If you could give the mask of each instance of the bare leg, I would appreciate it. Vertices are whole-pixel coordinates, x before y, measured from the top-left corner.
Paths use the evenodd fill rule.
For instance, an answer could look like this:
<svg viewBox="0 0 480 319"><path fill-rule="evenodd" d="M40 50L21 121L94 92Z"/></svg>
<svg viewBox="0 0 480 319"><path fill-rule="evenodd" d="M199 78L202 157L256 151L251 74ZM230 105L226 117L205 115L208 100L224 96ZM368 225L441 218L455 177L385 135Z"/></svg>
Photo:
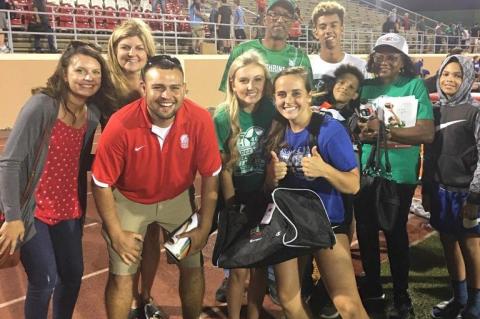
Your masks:
<svg viewBox="0 0 480 319"><path fill-rule="evenodd" d="M477 235L468 235L461 239L460 242L461 251L462 251L465 262L466 271L467 285L472 288L480 289L480 237Z"/></svg>
<svg viewBox="0 0 480 319"><path fill-rule="evenodd" d="M277 283L279 300L287 319L305 319L312 318L303 302L301 295L299 276L298 262L296 258L274 265L275 276Z"/></svg>
<svg viewBox="0 0 480 319"><path fill-rule="evenodd" d="M107 316L110 319L125 319L128 317L129 309L132 301L132 297L133 275L119 275L109 274L108 280L105 293L105 300L106 304Z"/></svg>
<svg viewBox="0 0 480 319"><path fill-rule="evenodd" d="M227 292L227 297L228 319L240 319L240 313L243 301L244 294L244 290L245 282L247 278L249 269L234 269L230 270L230 274L228 279Z"/></svg>
<svg viewBox="0 0 480 319"><path fill-rule="evenodd" d="M153 223L148 226L146 235L145 235L143 247L141 267L140 266L141 280L141 295L142 301L148 301L151 297L151 291L160 259L160 225Z"/></svg>
<svg viewBox="0 0 480 319"><path fill-rule="evenodd" d="M356 285L354 272L351 259L349 239L346 234L336 234L337 242L332 249L324 249L320 250L315 253L316 261L324 283L329 294L337 309L344 319L367 319L368 316L362 304Z"/></svg>
<svg viewBox="0 0 480 319"><path fill-rule="evenodd" d="M461 281L465 280L466 276L464 259L461 252L460 247L458 240L454 237L450 235L444 233L440 233L440 239L444 250L444 254L446 262L447 269L450 276L451 280L456 281Z"/></svg>
<svg viewBox="0 0 480 319"><path fill-rule="evenodd" d="M250 283L247 296L248 300L248 304L247 319L259 319L263 304L265 294L267 287L267 269L265 268L250 269Z"/></svg>
<svg viewBox="0 0 480 319"><path fill-rule="evenodd" d="M202 267L191 268L187 267L179 267L180 271L179 291L182 304L182 310L183 318L188 319L198 319L201 313L205 287L204 278L204 273Z"/></svg>

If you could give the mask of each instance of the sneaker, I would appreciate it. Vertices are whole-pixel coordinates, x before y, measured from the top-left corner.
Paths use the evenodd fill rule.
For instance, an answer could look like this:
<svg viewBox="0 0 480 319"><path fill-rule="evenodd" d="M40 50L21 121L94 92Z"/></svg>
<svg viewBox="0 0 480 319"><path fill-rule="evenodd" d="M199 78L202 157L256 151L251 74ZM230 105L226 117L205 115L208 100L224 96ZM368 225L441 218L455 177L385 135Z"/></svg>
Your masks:
<svg viewBox="0 0 480 319"><path fill-rule="evenodd" d="M421 199L413 198L412 201L410 208L410 212L419 217L425 218L425 219L429 220L431 215L430 216L430 212L426 212L422 204Z"/></svg>
<svg viewBox="0 0 480 319"><path fill-rule="evenodd" d="M319 317L320 318L333 319L339 317L339 314L327 292L321 280L314 287L312 292L311 297L308 301L308 305L311 311L315 318Z"/></svg>
<svg viewBox="0 0 480 319"><path fill-rule="evenodd" d="M452 298L453 299L451 299L447 301L443 301L439 303L432 308L431 315L432 319L433 318L454 319L461 318L460 314L464 307L464 305L462 305L457 302Z"/></svg>
<svg viewBox="0 0 480 319"><path fill-rule="evenodd" d="M139 306L141 307L135 308L130 309L130 311L128 315L128 319L145 319L145 315L143 310L143 306Z"/></svg>
<svg viewBox="0 0 480 319"><path fill-rule="evenodd" d="M8 46L4 46L0 48L0 53L10 53L10 48Z"/></svg>
<svg viewBox="0 0 480 319"><path fill-rule="evenodd" d="M325 304L321 307L318 316L321 318L330 319L334 319L339 318L339 314L335 306L331 300L330 301L330 297Z"/></svg>
<svg viewBox="0 0 480 319"><path fill-rule="evenodd" d="M215 294L215 298L217 302L223 303L227 302L227 292L228 278L224 278L220 286L217 290Z"/></svg>
<svg viewBox="0 0 480 319"><path fill-rule="evenodd" d="M159 306L155 305L152 299L151 299L145 304L144 309L145 318L148 319L168 319L169 315L160 308Z"/></svg>
<svg viewBox="0 0 480 319"><path fill-rule="evenodd" d="M367 312L372 313L383 313L385 309L386 303L386 296L382 289L381 285L374 287L366 285L360 285L360 294L362 302Z"/></svg>
<svg viewBox="0 0 480 319"><path fill-rule="evenodd" d="M411 300L407 292L398 296L394 296L394 303L392 307L387 311L387 319L410 319L415 318L413 307Z"/></svg>

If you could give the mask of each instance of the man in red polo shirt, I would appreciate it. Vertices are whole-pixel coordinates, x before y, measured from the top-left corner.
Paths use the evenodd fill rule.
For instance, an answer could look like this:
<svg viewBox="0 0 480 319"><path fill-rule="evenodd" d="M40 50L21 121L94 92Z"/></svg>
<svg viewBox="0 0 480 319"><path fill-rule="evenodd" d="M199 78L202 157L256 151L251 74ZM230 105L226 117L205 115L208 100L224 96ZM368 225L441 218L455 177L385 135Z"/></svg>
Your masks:
<svg viewBox="0 0 480 319"><path fill-rule="evenodd" d="M207 242L217 198L218 174L221 169L221 162L212 122L209 113L190 100L184 99L186 88L182 67L176 58L165 55L150 58L143 71L146 92L146 96L122 108L112 116L100 139L92 172L94 182L93 193L99 213L103 221L104 236L107 242L110 261L110 272L105 295L108 319L127 319L131 302L133 276L137 270L142 250L142 241L148 225L155 222L168 231L172 231L185 221L192 213L189 197L189 189L198 170L202 177L201 203L199 227L185 234L191 239L191 248L188 256L179 263L180 275L180 295L182 303L183 318L197 319L201 313L204 285L201 250Z"/></svg>

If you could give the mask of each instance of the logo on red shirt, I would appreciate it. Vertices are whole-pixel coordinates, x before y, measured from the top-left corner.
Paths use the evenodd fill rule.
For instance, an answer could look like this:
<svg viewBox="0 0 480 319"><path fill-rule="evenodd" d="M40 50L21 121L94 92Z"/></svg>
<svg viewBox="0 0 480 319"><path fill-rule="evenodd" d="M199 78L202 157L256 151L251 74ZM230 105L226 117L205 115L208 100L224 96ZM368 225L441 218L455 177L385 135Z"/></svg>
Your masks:
<svg viewBox="0 0 480 319"><path fill-rule="evenodd" d="M181 134L180 141L180 147L183 149L188 149L189 145L189 138L187 134L183 134L182 136Z"/></svg>

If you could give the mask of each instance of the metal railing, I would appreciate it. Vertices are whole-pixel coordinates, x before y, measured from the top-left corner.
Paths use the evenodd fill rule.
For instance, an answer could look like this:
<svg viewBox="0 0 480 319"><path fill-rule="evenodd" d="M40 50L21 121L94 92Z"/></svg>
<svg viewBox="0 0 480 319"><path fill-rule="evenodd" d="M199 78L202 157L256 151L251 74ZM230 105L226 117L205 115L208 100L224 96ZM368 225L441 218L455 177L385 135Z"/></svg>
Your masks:
<svg viewBox="0 0 480 319"><path fill-rule="evenodd" d="M41 14L51 16L52 33L26 31L28 26L24 25L17 29L9 23L7 33L8 44L12 52L21 51L16 46L14 39L32 35L43 36L52 35L57 46L62 41L78 39L88 40L100 44L107 40L112 30L104 27L102 21L110 20L119 22L136 15L135 11L128 12L123 16L100 15L98 11L92 10L93 15L80 14L69 14L54 12L17 11L9 10L0 10L6 13L9 22L14 14L29 15ZM189 30L190 21L186 20L184 16L151 15L151 18L142 18L146 23L158 26L152 33L159 51L173 54L186 53L181 48L190 47L192 39L212 42L217 46L220 40L226 42L232 46L244 40L239 40L232 38L220 38L217 33L216 23L203 22L206 31L210 25L213 32L207 37L193 38ZM480 39L473 39L464 44L460 36L437 36L431 33L411 32L401 34L406 37L411 53L443 53L455 46L469 47L475 53L480 52ZM344 31L343 46L346 51L353 54L370 54L376 40L382 33L378 31L358 29ZM301 28L301 36L288 40L292 45L302 48L309 54L317 53L319 49L318 41L313 38L311 28L304 24ZM265 28L261 26L248 24L244 26L247 39L255 38L259 31ZM57 18L67 16L72 18L72 27L63 27L57 24ZM78 27L80 21L88 18L93 24L89 27ZM232 30L234 25L229 25Z"/></svg>

